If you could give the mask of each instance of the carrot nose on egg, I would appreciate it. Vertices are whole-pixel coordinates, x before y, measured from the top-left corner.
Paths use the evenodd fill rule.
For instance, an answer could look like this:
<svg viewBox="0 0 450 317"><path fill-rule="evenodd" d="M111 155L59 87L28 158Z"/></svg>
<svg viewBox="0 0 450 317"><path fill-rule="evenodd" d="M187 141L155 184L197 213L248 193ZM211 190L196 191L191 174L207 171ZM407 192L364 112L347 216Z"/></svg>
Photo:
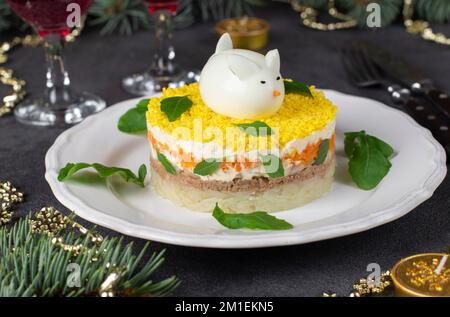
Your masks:
<svg viewBox="0 0 450 317"><path fill-rule="evenodd" d="M273 93L273 97L276 97L281 95L281 92L277 90L274 90Z"/></svg>

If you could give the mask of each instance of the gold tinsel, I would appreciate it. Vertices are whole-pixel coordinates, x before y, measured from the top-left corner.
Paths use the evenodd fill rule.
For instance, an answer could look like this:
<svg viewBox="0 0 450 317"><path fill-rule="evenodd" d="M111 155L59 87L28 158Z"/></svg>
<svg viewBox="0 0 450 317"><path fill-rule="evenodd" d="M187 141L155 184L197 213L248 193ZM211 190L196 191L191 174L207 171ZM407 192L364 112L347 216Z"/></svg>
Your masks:
<svg viewBox="0 0 450 317"><path fill-rule="evenodd" d="M0 226L10 223L13 215L12 209L14 204L21 203L23 200L23 193L19 192L9 181L0 181Z"/></svg>
<svg viewBox="0 0 450 317"><path fill-rule="evenodd" d="M432 41L444 45L450 45L450 38L446 37L443 33L435 33L431 27L430 27L428 22L423 20L413 20L412 18L414 13L413 4L413 0L404 0L404 5L403 14L404 24L408 33L421 35L420 36L424 39L428 41Z"/></svg>

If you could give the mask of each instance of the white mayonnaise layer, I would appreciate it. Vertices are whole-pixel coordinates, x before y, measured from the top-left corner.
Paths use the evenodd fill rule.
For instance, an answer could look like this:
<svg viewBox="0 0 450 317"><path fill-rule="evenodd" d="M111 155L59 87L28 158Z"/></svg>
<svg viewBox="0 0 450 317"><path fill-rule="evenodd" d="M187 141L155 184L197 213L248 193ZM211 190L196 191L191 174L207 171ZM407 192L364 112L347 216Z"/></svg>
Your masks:
<svg viewBox="0 0 450 317"><path fill-rule="evenodd" d="M168 145L173 151L160 150L172 163L178 170L186 169L181 164L182 160L179 155L173 155L181 148L184 153L192 153L193 158L197 163L205 159L226 157L228 161L243 161L244 158L254 162L260 162L260 155L273 154L279 157L295 152L301 153L309 143L313 144L317 142L321 139L331 138L335 130L335 120L332 120L324 129L315 132L305 138L293 140L287 143L281 150L278 148L273 148L269 150L259 151L250 151L239 155L234 151L230 149L223 149L222 145L215 142L208 142L204 143L187 140L179 140L164 132L157 126L153 127L149 125L148 128L153 137L160 143ZM260 176L267 176L261 163L256 165L254 168L249 168L236 171L233 167L226 170L219 169L209 176L199 176L205 180L211 180L230 181L236 178L249 179ZM295 165L288 160L283 160L283 166L285 170L285 175L290 175L296 173L305 167L300 164ZM153 159L157 160L157 151L152 147L151 152ZM187 169L192 172L192 168Z"/></svg>

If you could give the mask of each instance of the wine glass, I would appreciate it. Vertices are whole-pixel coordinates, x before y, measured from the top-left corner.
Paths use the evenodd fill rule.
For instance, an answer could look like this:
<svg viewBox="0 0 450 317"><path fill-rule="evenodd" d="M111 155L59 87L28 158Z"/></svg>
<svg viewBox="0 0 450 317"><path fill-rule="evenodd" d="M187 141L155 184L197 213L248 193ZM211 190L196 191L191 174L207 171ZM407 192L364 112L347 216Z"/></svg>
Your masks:
<svg viewBox="0 0 450 317"><path fill-rule="evenodd" d="M85 92L79 93L72 88L69 76L63 61L62 51L66 37L72 29L69 25L70 14L78 14L78 20L85 13L91 4L92 0L7 0L14 11L24 20L29 22L42 39L46 57L46 89L40 98L26 100L17 106L15 110L15 115L18 121L27 124L41 126L63 126L78 123L88 116L104 109L106 105L102 99L90 93Z"/></svg>
<svg viewBox="0 0 450 317"><path fill-rule="evenodd" d="M163 87L179 87L189 83L198 81L199 77L198 72L181 69L175 62L175 50L171 42L174 23L174 18L180 0L142 0L148 9L149 13L155 18L155 35L157 45L150 68L145 72L131 75L123 79L122 84L123 88L128 92L135 95L151 95L162 90Z"/></svg>

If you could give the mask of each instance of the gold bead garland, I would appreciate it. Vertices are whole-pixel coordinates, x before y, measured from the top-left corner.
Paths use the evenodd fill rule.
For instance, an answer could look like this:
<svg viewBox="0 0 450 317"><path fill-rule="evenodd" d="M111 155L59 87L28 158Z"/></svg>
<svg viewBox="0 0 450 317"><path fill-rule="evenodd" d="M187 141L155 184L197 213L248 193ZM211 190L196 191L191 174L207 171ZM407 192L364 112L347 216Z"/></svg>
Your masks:
<svg viewBox="0 0 450 317"><path fill-rule="evenodd" d="M302 24L307 27L318 30L325 31L332 31L336 30L353 28L357 26L357 21L349 16L341 13L336 9L335 5L334 0L328 0L328 11L329 15L341 21L334 23L323 23L317 22L318 11L311 7L306 6L301 4L298 0L292 0L291 5L294 10L300 13L300 19Z"/></svg>
<svg viewBox="0 0 450 317"><path fill-rule="evenodd" d="M31 231L34 233L47 235L48 237L52 238L51 242L69 252L74 256L78 255L83 251L88 251L87 248L80 244L75 245L67 244L65 243L63 238L57 235L60 231L65 229L69 226L75 229L81 234L90 237L90 241L96 246L99 246L104 239L101 235L93 233L70 218L64 215L53 207L50 206L44 207L34 215L33 219L30 220ZM98 253L96 250L96 255L91 258L92 261L98 261Z"/></svg>
<svg viewBox="0 0 450 317"><path fill-rule="evenodd" d="M0 181L0 203L1 201L0 210L0 226L10 223L13 215L13 211L12 210L13 204L22 203L24 194L20 192L8 181Z"/></svg>
<svg viewBox="0 0 450 317"><path fill-rule="evenodd" d="M350 297L357 297L369 295L375 295L383 293L385 289L392 285L391 277L390 275L390 271L386 271L381 274L379 284L373 279L369 279L363 278L353 285L354 292L350 293ZM354 294L354 296L351 295Z"/></svg>
<svg viewBox="0 0 450 317"><path fill-rule="evenodd" d="M22 101L26 94L25 87L26 84L24 80L18 78L13 76L13 70L9 68L4 67L0 67L0 82L5 85L11 87L12 91L7 95L3 97L3 105L0 106L0 117L4 115L9 114L20 101ZM40 43L40 38L36 35L28 35L24 37L14 37L11 41L2 43L0 46L0 64L5 64L8 60L8 56L7 54L10 50L19 45L34 47Z"/></svg>
<svg viewBox="0 0 450 317"><path fill-rule="evenodd" d="M300 20L303 25L310 28L323 31L332 31L342 29L349 29L357 26L357 21L349 16L339 12L335 6L334 0L328 0L328 11L329 15L341 21L334 23L321 23L316 21L319 14L316 9L301 4L299 0L291 0L291 5L294 10L300 13ZM408 33L413 34L417 34L427 41L432 41L444 45L450 45L450 38L441 33L435 33L426 20L413 20L412 18L414 13L413 0L404 0L403 15L404 24Z"/></svg>
<svg viewBox="0 0 450 317"><path fill-rule="evenodd" d="M376 283L375 279L361 278L358 282L353 285L353 291L349 293L349 297L359 297L373 295L377 295L381 294L388 288L392 285L391 273L388 269L388 271L382 272L381 274L379 283ZM332 291L326 291L322 293L322 297L337 297L337 294Z"/></svg>
<svg viewBox="0 0 450 317"><path fill-rule="evenodd" d="M428 21L420 20L414 20L412 19L414 12L412 0L404 0L404 4L403 13L404 24L408 33L412 34L416 34L420 35L423 39L435 42L444 45L450 45L450 38L446 37L443 33L435 33L429 25Z"/></svg>

